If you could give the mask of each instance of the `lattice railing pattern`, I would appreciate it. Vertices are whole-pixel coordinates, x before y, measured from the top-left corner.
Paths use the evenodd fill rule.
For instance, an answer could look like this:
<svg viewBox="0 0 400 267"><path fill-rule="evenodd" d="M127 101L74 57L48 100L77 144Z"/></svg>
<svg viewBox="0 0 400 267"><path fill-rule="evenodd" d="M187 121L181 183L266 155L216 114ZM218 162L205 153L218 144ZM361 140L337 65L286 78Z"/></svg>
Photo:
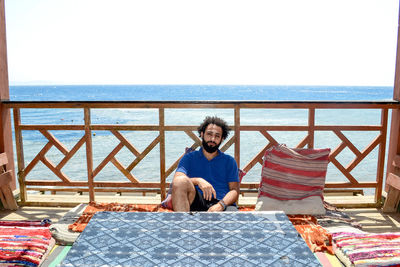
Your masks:
<svg viewBox="0 0 400 267"><path fill-rule="evenodd" d="M234 145L234 157L243 171L248 172L257 164L262 164L262 158L266 149L280 142L270 134L275 131L300 132L308 132L297 144L296 148L314 147L314 134L318 131L332 132L340 140L340 144L331 151L330 162L347 178L348 182L328 184L325 187L338 188L376 188L376 199L381 197L387 128L388 109L391 108L390 104L352 103L347 105L331 103L297 103L293 104L267 103L210 103L133 103L127 104L105 103L99 106L88 102L83 103L73 103L69 105L58 103L28 103L16 105L9 104L13 109L20 187L22 198L26 195L26 186L42 186L88 188L91 200L94 200L94 192L103 188L141 188L144 192L150 188L158 188L164 197L167 184L165 179L174 172L184 152L176 158L170 166L165 166L165 131L182 131L192 142L190 146L193 150L201 145L201 140L194 132L197 126L182 126L164 125L164 108L214 108L234 109L235 118L232 127L234 133L221 148L223 152ZM240 124L240 108L300 108L308 110L309 117L307 125L299 126L277 126L259 125L249 126ZM159 123L154 125L95 125L90 123L90 110L94 108L159 108ZM315 125L315 111L319 108L342 108L381 109L381 123L377 125L361 126ZM33 125L21 124L20 108L40 108L42 107L82 108L85 114L85 125ZM140 178L133 175L133 170L157 145L160 149L160 182L144 183ZM109 131L118 141L115 147L101 161L97 166L93 166L92 135L93 130ZM267 144L256 153L248 163L240 164L240 133L247 131L259 132L266 140ZM25 168L23 152L22 135L22 130L30 130L39 131L48 141ZM63 168L85 144L86 148L88 172L88 181L74 181L63 172ZM376 182L360 182L350 173L376 148L379 148ZM121 131L155 131L160 133L141 151L123 135ZM378 132L378 136L360 152L344 133L346 131L369 131ZM49 131L60 130L64 131L75 130L85 131L85 133L70 150ZM33 170L40 161L58 177L59 181L30 180L26 181L25 177ZM128 182L103 181L103 183L94 179L110 162L126 178ZM343 166L336 157L346 148L353 152L355 157L347 166ZM125 166L115 157L125 147L135 158ZM64 156L58 164L53 163L45 154L52 148L56 148ZM241 188L254 188L259 185L243 182Z"/></svg>

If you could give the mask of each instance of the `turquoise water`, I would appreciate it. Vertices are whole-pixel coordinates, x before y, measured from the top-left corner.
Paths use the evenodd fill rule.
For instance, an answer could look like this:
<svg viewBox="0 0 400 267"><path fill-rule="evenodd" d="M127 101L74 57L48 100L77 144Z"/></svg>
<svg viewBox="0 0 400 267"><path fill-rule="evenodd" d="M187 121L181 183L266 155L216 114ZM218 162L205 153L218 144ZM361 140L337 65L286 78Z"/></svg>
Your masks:
<svg viewBox="0 0 400 267"><path fill-rule="evenodd" d="M65 101L138 100L142 101L153 100L266 100L270 101L289 100L388 100L392 98L393 87L309 86L212 86L208 85L168 86L154 85L110 86L65 86L10 86L10 99L17 101ZM241 113L241 125L307 125L308 110L262 109L243 109ZM125 125L158 124L158 111L154 109L93 109L92 114L92 124L120 124ZM358 110L316 110L316 125L377 125L380 121L380 110ZM22 123L31 124L83 124L83 114L82 110L66 109L25 109L21 111ZM167 109L165 113L165 125L198 125L206 115L218 115L232 125L234 121L234 110L210 109ZM140 181L159 181L159 150L157 145L148 155L131 173ZM257 132L242 132L241 137L241 167L248 163L268 142L262 134ZM93 152L95 169L119 142L111 133L104 131L93 131ZM179 132L166 132L166 163L167 169L180 156L186 146L190 146L193 142L186 134ZM62 170L72 180L87 180L85 147L83 146ZM25 162L26 166L48 141L38 131L23 131ZM374 181L376 176L376 168L378 152L376 148L351 173L360 181ZM139 151L143 151L157 136L159 132L138 132L120 131ZM346 132L345 134L361 152L377 136L378 132ZM306 136L306 132L269 132L277 141L294 147ZM82 131L51 131L70 151L84 133ZM332 132L316 132L315 137L315 147L329 147L333 149L341 142ZM94 180L127 180L112 164L108 164ZM28 176L27 179L59 179L40 162ZM128 149L124 148L115 157L125 166L127 166L136 158ZM328 182L347 181L331 163L326 177ZM244 178L244 182L260 182L261 167L258 163ZM345 166L354 159L354 154L346 148L337 158ZM57 149L53 148L45 155L56 164L64 157ZM233 146L226 152L233 155ZM167 180L171 180L172 174Z"/></svg>

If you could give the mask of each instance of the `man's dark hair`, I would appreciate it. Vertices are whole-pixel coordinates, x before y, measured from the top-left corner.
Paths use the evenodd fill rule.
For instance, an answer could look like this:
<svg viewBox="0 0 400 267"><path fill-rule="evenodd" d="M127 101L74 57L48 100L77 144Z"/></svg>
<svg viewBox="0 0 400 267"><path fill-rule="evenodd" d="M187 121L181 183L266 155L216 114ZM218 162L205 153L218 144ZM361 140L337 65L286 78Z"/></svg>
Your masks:
<svg viewBox="0 0 400 267"><path fill-rule="evenodd" d="M199 135L200 136L202 132L204 133L209 124L214 124L222 128L222 139L226 139L227 135L228 136L230 129L226 121L218 117L214 116L213 117L207 116L204 120L202 124L198 127L198 131Z"/></svg>

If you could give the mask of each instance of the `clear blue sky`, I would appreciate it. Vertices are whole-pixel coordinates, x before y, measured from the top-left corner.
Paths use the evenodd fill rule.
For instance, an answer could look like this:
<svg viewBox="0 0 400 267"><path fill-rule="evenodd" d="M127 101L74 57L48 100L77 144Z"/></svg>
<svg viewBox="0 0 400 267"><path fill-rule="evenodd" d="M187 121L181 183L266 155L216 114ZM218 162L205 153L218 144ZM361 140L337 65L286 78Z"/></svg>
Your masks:
<svg viewBox="0 0 400 267"><path fill-rule="evenodd" d="M10 84L266 84L329 85L393 85L396 49L399 0L203 0L199 1L181 0L6 0L6 17L9 75Z"/></svg>

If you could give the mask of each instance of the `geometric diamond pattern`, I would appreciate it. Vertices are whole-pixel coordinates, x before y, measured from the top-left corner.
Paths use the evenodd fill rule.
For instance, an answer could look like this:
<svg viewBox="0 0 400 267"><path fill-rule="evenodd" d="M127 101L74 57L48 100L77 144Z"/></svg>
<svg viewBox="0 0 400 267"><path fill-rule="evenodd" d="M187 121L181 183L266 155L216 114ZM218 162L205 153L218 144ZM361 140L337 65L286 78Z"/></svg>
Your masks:
<svg viewBox="0 0 400 267"><path fill-rule="evenodd" d="M204 212L190 213L140 212L136 213L126 212L98 212L93 217L83 232L78 238L60 266L242 266L320 266L320 263L297 232L287 217L283 212L228 212L208 213Z"/></svg>

